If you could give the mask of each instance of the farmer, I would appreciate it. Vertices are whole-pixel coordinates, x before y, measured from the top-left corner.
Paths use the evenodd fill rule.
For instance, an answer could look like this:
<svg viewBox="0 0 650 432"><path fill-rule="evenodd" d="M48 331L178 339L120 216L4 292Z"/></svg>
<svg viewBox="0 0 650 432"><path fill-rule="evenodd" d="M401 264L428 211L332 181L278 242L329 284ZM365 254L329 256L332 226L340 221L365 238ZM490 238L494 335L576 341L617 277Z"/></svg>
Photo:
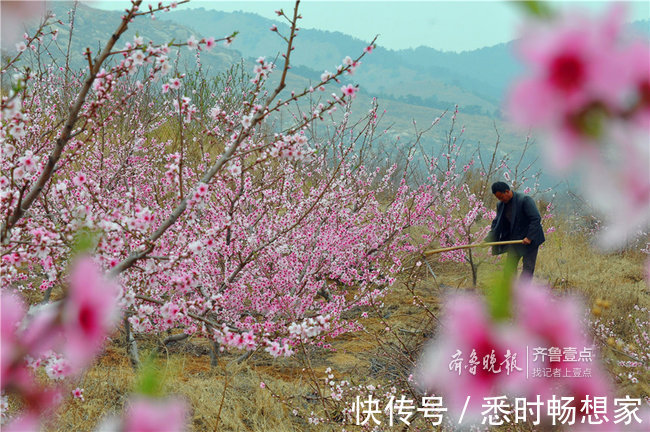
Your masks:
<svg viewBox="0 0 650 432"><path fill-rule="evenodd" d="M496 255L508 252L508 259L518 265L520 259L523 258L522 276L532 278L534 271L539 246L546 240L541 223L541 216L534 201L531 197L517 192L513 192L505 182L495 182L491 187L493 193L498 200L496 218L492 221L491 230L488 236L489 241L523 240L523 244L493 246L492 253Z"/></svg>

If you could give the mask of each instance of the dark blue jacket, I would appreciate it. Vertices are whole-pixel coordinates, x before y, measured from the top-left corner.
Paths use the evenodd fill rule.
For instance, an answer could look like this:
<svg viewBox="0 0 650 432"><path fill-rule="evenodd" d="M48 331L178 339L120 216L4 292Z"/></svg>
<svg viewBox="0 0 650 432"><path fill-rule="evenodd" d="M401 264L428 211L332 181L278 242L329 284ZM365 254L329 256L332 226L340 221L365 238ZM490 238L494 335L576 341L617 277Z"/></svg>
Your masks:
<svg viewBox="0 0 650 432"><path fill-rule="evenodd" d="M529 196L513 191L511 223L509 225L507 219L504 215L505 204L500 201L497 205L497 212L496 217L492 222L491 230L488 236L488 241L495 241L518 240L526 237L531 240L531 245L514 245L520 255L524 254L527 247L537 247L542 244L545 240L543 229L541 225L541 216L533 199ZM494 246L492 249L493 254L500 254L507 251L507 246Z"/></svg>

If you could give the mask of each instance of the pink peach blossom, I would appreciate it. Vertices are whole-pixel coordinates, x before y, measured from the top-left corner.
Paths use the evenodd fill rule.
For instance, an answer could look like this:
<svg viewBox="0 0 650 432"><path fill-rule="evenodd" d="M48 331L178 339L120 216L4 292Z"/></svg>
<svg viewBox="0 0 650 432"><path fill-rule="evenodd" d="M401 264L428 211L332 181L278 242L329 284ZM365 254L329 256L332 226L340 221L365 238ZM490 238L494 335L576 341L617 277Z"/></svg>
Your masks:
<svg viewBox="0 0 650 432"><path fill-rule="evenodd" d="M485 303L477 296L463 295L453 297L446 302L439 332L432 344L426 348L417 370L416 384L429 393L442 394L452 416L460 413L469 396L470 404L465 414L470 422L477 419L479 405L472 408L471 401L482 401L484 397L504 394L534 398L539 394L543 400L554 395L558 396L573 397L576 403L589 395L609 396L613 394L612 386L605 371L595 358L590 364L591 377L534 378L529 379L525 371L529 366L527 354L531 347L574 347L579 350L592 347L585 328L578 319L583 315L583 309L579 302L572 298L555 298L547 287L539 286L528 280L522 280L513 288L514 314L511 320L504 322L494 322L487 316ZM504 368L501 359L508 353L517 355L519 369L511 367L509 375L502 370L497 373L487 370L481 360L492 353L497 354L494 369ZM575 365L561 362L546 365L561 368Z"/></svg>
<svg viewBox="0 0 650 432"><path fill-rule="evenodd" d="M341 89L344 95L352 98L356 96L355 95L358 90L358 88L357 88L351 84L344 86Z"/></svg>
<svg viewBox="0 0 650 432"><path fill-rule="evenodd" d="M520 392L524 392L527 384L525 377L518 369L512 369L507 375L502 364L506 353L515 354L514 364L521 368L525 364L526 354L526 341L520 329L514 326L493 323L487 315L486 304L476 295L458 295L448 298L444 305L444 315L440 324L440 330L433 343L426 348L418 367L415 380L417 385L430 394L442 395L451 415L456 416L460 414L468 397L473 401L482 401L484 397L494 396L507 388L515 388L511 381L517 382ZM466 416L476 419L480 412L480 404L470 404ZM492 359L497 360L490 365Z"/></svg>
<svg viewBox="0 0 650 432"><path fill-rule="evenodd" d="M72 181L74 185L79 186L81 186L85 184L87 180L87 176L83 173L78 173L73 179Z"/></svg>
<svg viewBox="0 0 650 432"><path fill-rule="evenodd" d="M91 360L101 347L107 334L111 329L117 318L117 305L119 289L115 283L104 279L97 266L90 258L83 258L74 265L70 277L69 296L63 312L64 320L64 333L67 339L64 349L66 358L71 364L76 369L86 366Z"/></svg>
<svg viewBox="0 0 650 432"><path fill-rule="evenodd" d="M189 50L193 50L197 49L199 45L199 42L192 34L189 39L188 39L186 43Z"/></svg>
<svg viewBox="0 0 650 432"><path fill-rule="evenodd" d="M83 403L84 399L85 401L83 393L84 389L78 387L73 390L72 389L72 394L75 399L80 399Z"/></svg>
<svg viewBox="0 0 650 432"><path fill-rule="evenodd" d="M617 112L622 109L630 78L621 63L627 58L620 46L624 10L616 5L605 18L595 20L578 11L563 14L553 20L527 22L521 39L518 43L518 53L531 69L528 77L517 82L510 92L508 110L513 120L522 127L542 127L552 136L547 141L548 152L554 168L561 170L568 168L582 152L588 151L597 137L594 131L588 129L583 118L590 111Z"/></svg>

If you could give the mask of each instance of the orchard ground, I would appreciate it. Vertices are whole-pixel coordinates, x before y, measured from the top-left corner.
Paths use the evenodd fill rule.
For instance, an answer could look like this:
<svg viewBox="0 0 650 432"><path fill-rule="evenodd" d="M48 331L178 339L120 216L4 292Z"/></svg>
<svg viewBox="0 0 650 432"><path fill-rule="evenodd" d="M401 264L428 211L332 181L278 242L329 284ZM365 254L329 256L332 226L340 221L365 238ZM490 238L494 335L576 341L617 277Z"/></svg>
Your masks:
<svg viewBox="0 0 650 432"><path fill-rule="evenodd" d="M324 383L330 367L335 380L346 380L354 384L381 386L387 388L408 379L410 366L404 361L409 354L417 355L421 343L435 331L435 321L429 313L440 314L439 303L445 293L471 289L471 275L468 265L451 262L440 263L430 258L430 266L413 291L426 307L418 306L402 279L398 279L381 308L354 311L358 316L367 311L366 331L345 334L331 341L335 351L307 347L306 353L297 349L294 357L274 359L261 350L242 362L238 352L222 353L216 366L211 366L210 345L204 338L190 338L161 348L164 336L139 338L143 358L153 354L162 380L162 393L182 395L191 405L192 427L196 430L256 431L261 430L340 430L343 425L337 423L334 407L319 400L318 391L329 397L329 387ZM647 359L649 348L635 345L641 331L629 316L647 321L647 315L636 310L634 306L650 308L650 291L644 279L646 254L634 251L603 255L590 245L587 234L570 232L561 227L550 235L540 251L535 280L548 283L557 294L578 293L585 301L590 321L614 322L607 327L617 335L612 338L597 337L596 342L617 385L619 396L647 397L650 392L648 371L627 369L616 364L630 359L623 351ZM122 331L114 334L105 352L81 378L78 385L84 389L85 403L73 398L63 407L51 426L52 430L92 430L100 418L120 411L132 391L137 377L126 355ZM480 268L477 291L482 291L501 266L499 260L488 258ZM324 418L331 415L332 423L310 424L309 416ZM350 397L342 403L349 405L355 401ZM347 429L358 430L357 426L347 425Z"/></svg>

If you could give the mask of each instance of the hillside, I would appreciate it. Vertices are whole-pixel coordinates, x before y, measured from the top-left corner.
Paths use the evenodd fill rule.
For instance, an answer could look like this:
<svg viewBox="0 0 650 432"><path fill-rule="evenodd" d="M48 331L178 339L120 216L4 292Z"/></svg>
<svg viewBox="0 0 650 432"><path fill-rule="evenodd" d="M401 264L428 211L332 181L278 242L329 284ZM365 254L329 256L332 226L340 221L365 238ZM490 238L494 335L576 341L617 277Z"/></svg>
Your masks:
<svg viewBox="0 0 650 432"><path fill-rule="evenodd" d="M490 112L499 107L500 91L503 87L504 80L495 86L492 82L492 75L480 80L471 74L473 70L483 70L496 67L497 63L492 61L493 49L476 53L446 53L423 47L413 50L392 51L382 47L380 36L377 49L363 61L364 72L354 79L370 92L398 97L402 95L417 95L426 100L434 97L438 105L426 104L430 106L440 107L440 103L474 105ZM245 56L251 57L261 55L273 57L282 49L282 40L269 32L270 25L276 25L281 34L289 30L285 24L264 18L254 14L241 12L229 13L198 8L173 11L162 18L194 29L202 34L228 34L237 30L242 31L233 46ZM341 33L308 29L302 29L299 35L294 60L296 65L306 66L320 71L333 68L347 55L354 55L362 50L374 35L368 35L368 40L363 41ZM500 62L508 48L496 47L502 53L494 58ZM512 66L510 62L503 65L495 75Z"/></svg>
<svg viewBox="0 0 650 432"><path fill-rule="evenodd" d="M387 110L385 121L392 126L393 137L400 136L402 141L413 135L413 119L420 125L428 125L445 110L452 110L457 103L461 113L461 127L466 126L464 137L473 150L479 142L490 147L496 140L495 125L501 135L502 149L506 151L516 151L523 141L522 134L512 130L502 120L501 108L504 90L510 78L518 73L519 67L505 44L461 54L444 52L424 47L413 50L389 50L382 47L380 38L372 54L364 58L358 72L349 81L361 85L357 105L366 106L373 97L377 97L381 106ZM236 31L240 32L230 48L239 52L245 58L253 59L259 57L276 58L283 47L283 41L268 29L275 24L282 35L289 31L285 24L253 14L241 12L229 13L200 8L192 9L188 8L165 14L161 19L195 29L200 35L219 37ZM322 71L334 69L346 55L357 56L374 35L370 35L367 42L341 33L308 29L302 29L296 42L296 49L292 56L295 80L304 84L317 81ZM425 145L432 149L442 140L450 123L447 118L441 124L437 138L425 139ZM532 151L531 160L537 157L537 151Z"/></svg>
<svg viewBox="0 0 650 432"><path fill-rule="evenodd" d="M425 128L444 112L453 112L456 103L461 111L456 123L456 133L464 129L462 137L467 158L480 146L489 151L497 140L497 129L500 139L500 150L505 153L517 153L525 139L523 133L511 130L502 119L501 108L502 95L510 77L516 75L518 66L509 53L509 44L459 54L437 51L431 48L421 47L414 50L393 51L382 48L380 39L377 48L363 59L361 68L341 84L359 84L360 88L351 116L356 119L365 114L373 98L377 98L380 108L386 110L382 127L389 129L384 140L385 151L394 152L402 145L406 145L415 137L414 120L419 130ZM250 13L228 13L202 9L180 8L169 13L158 14L156 20L136 20L123 37L124 43L136 34L157 43L187 40L192 35L221 37L239 31L230 48L220 45L209 51L201 51L201 63L208 76L215 76L244 59L250 71L256 57L276 58L284 42L268 29L275 23L280 32L286 32L286 26ZM325 70L334 70L346 55L357 56L368 43L341 33L305 29L300 31L292 57L293 67L289 74L286 92L299 91L319 81L320 74ZM81 2L77 9L71 44L71 65L75 70L86 66L81 54L89 44L94 52L120 19L121 12L97 10ZM422 138L421 145L430 155L438 155L441 144L447 140L451 119L450 114L445 116L437 127ZM69 36L68 25L56 25L60 31L57 42L59 48L50 50L56 62L63 63ZM67 24L71 2L56 2L51 5L58 17ZM186 50L178 64L178 73L194 70L196 65ZM525 163L536 161L540 151L533 145L529 150ZM548 187L557 182L554 178L542 178L541 187ZM337 84L318 96L325 96L340 90ZM271 86L278 77L271 76ZM177 56L172 50L171 59Z"/></svg>
<svg viewBox="0 0 650 432"><path fill-rule="evenodd" d="M73 69L79 69L88 65L82 55L86 47L90 47L94 55L112 33L121 20L122 12L98 10L80 2L77 6L72 34L70 51L71 55L70 64ZM157 43L187 40L192 33L187 27L167 21L138 19L134 21L118 43L119 48L136 35L142 36L146 40L150 40ZM50 54L60 63L64 58L70 34L69 24L72 2L63 1L51 3L52 12L67 25L55 25L59 30L57 41L59 49L53 49ZM204 53L202 57L203 63L215 74L227 70L230 65L238 61L239 56L237 52L220 47L216 47L210 52ZM191 65L179 64L180 71ZM174 50L169 58L175 58Z"/></svg>

